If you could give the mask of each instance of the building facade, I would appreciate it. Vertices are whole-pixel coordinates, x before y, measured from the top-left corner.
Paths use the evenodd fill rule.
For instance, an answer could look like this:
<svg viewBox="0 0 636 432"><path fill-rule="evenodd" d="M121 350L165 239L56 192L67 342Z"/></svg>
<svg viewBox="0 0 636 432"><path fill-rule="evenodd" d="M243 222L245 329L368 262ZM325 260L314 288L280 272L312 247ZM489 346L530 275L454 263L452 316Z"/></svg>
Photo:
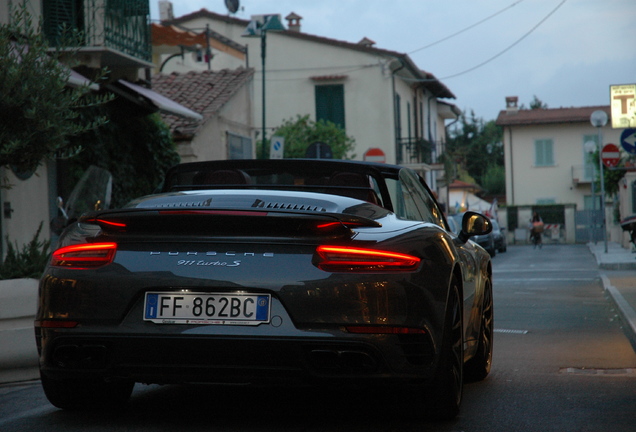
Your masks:
<svg viewBox="0 0 636 432"><path fill-rule="evenodd" d="M583 212L601 208L600 190L593 190L594 179L598 179L599 166L593 154L601 146L610 143L620 146L620 129L611 129L611 120L603 127L594 127L590 121L592 113L600 110L610 116L610 106L583 107L544 109L519 109L516 97L508 97L506 101L506 109L499 113L496 124L503 127L503 139L505 158L506 186L506 205L521 209L512 228L524 231L534 209L543 209L547 212L558 206L563 209L563 217L559 222L559 241L584 242L587 222L577 219L577 215L583 219ZM612 213L612 203L608 197L607 206L608 237L612 232L611 226L615 225ZM526 237L526 233L520 232L519 239Z"/></svg>
<svg viewBox="0 0 636 432"><path fill-rule="evenodd" d="M18 1L0 1L0 23L10 23L16 8L25 8L36 25L41 19L43 35L51 47L58 47L62 50L67 49L66 42L61 36L63 27L76 30L82 35L76 46L70 47L72 61L68 86L84 85L90 83L90 88L97 91L105 89L132 106L142 115L161 110L198 119L200 115L149 89L145 80L153 67L150 40L150 16L148 0L22 0ZM3 210L0 220L1 256L6 253L5 238L19 247L31 240L41 223L42 227L40 241L52 238L49 223L58 213L58 165L56 159L44 160L34 173L16 173L9 167L0 167L0 174L11 187L0 189L0 200ZM108 72L106 77L97 84L91 82L105 67Z"/></svg>
<svg viewBox="0 0 636 432"><path fill-rule="evenodd" d="M213 31L216 38L222 37L247 47L244 67L255 68L254 83L254 128L252 137L255 142L261 139L264 117L266 134L269 138L279 125L298 116L309 115L312 120L329 120L343 127L348 135L355 139L356 147L349 157L363 161L370 150L386 162L410 165L425 175L432 187L436 188L436 163L445 142L445 121L458 118L459 110L445 99L454 99L455 95L433 75L420 69L406 54L377 48L369 39L363 38L357 43L345 42L302 32L301 17L292 13L286 16L286 30L266 32L265 81L263 77L261 37L244 37L250 21L202 10L177 18L166 16L162 24L186 31ZM212 48L211 62L195 62L193 53L175 65L165 64L162 72L180 71L188 65L193 68L219 70L238 58ZM166 55L155 59L156 65L165 61ZM263 95L263 80L267 91Z"/></svg>

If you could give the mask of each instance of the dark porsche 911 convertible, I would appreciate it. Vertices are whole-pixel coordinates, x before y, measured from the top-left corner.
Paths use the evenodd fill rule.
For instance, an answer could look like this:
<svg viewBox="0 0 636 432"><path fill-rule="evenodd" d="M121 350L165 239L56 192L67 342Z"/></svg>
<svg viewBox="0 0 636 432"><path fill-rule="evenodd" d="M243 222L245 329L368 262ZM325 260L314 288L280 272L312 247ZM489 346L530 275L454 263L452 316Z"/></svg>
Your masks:
<svg viewBox="0 0 636 432"><path fill-rule="evenodd" d="M125 403L135 383L293 384L308 385L332 384L395 385L425 400L434 415L447 419L458 414L464 380L481 380L489 373L492 359L493 309L490 256L468 238L491 231L489 219L467 211L459 235L453 234L426 184L414 171L404 167L357 162L316 160L233 160L178 165L167 173L160 193L136 199L124 208L87 213L65 229L41 280L38 311L35 324L43 388L50 402L59 408L77 408Z"/></svg>

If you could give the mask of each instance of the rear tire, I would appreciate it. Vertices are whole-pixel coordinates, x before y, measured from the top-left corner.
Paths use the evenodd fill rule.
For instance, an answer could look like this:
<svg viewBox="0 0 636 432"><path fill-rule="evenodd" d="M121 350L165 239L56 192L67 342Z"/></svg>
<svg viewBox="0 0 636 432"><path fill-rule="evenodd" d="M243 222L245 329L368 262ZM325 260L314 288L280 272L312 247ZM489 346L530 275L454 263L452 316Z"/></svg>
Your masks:
<svg viewBox="0 0 636 432"><path fill-rule="evenodd" d="M464 373L467 381L480 381L486 378L491 369L493 350L494 320L494 312L493 303L492 284L489 278L485 283L483 300L482 300L479 338L477 350L474 356L465 365Z"/></svg>
<svg viewBox="0 0 636 432"><path fill-rule="evenodd" d="M110 383L96 380L58 380L50 378L41 373L41 380L45 395L51 404L59 408L71 410L76 409L109 408L122 406L127 402L132 392L134 386L134 382L127 381L115 382Z"/></svg>
<svg viewBox="0 0 636 432"><path fill-rule="evenodd" d="M429 405L431 409L431 416L438 420L451 420L458 415L463 393L463 304L458 283L453 277L447 308L440 357L435 377L429 389Z"/></svg>

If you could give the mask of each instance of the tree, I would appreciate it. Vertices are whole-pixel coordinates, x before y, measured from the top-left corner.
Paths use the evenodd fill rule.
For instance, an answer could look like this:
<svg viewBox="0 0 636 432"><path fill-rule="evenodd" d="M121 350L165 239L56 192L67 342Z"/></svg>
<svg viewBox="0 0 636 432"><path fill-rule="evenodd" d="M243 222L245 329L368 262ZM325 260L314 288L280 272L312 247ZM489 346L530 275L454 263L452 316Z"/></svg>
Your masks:
<svg viewBox="0 0 636 432"><path fill-rule="evenodd" d="M531 110L540 109L547 109L548 105L540 100L535 94L530 104L530 108Z"/></svg>
<svg viewBox="0 0 636 432"><path fill-rule="evenodd" d="M58 170L61 174L58 178L59 193L67 198L71 191L86 169L92 164L105 169L113 174L113 186L111 207L120 207L133 199L153 192L163 179L166 171L172 166L179 163L180 159L168 127L157 113L149 115L139 115L135 109L128 104L116 100L106 105L97 107L89 111L97 111L96 115L105 115L110 122L99 129L71 138L71 143L78 146L82 143L92 143L85 146L79 154L65 160L59 160Z"/></svg>
<svg viewBox="0 0 636 432"><path fill-rule="evenodd" d="M487 168L484 174L481 182L481 186L486 190L488 194L493 195L505 195L505 170L504 166L495 164L490 164Z"/></svg>
<svg viewBox="0 0 636 432"><path fill-rule="evenodd" d="M16 10L9 24L0 24L0 166L11 166L16 170L28 172L35 170L43 160L61 153L73 153L79 149L69 146L69 138L100 126L106 122L105 117L79 119L79 113L85 106L105 102L108 98L91 96L89 86L70 88L66 86L71 72L69 68L57 60L62 51L51 54L47 43L39 29L35 30L32 20L25 6Z"/></svg>
<svg viewBox="0 0 636 432"><path fill-rule="evenodd" d="M284 121L274 134L285 138L284 158L301 158L305 157L307 148L314 142L323 142L331 147L334 159L343 159L349 157L355 157L355 155L347 155L355 146L355 140L347 135L345 131L332 122L320 120L317 123L309 119L309 115L302 116L298 115L295 120L290 119Z"/></svg>
<svg viewBox="0 0 636 432"><path fill-rule="evenodd" d="M487 173L491 171L488 175L488 181L490 185L501 184L501 179L494 180L493 176L501 176L503 172L504 160L504 155L502 142L503 138L502 128L496 125L494 120L485 122L471 111L469 118L466 113L462 113L459 126L450 131L447 145L445 159L449 159L464 169L478 184L487 189L489 193L496 193L484 185ZM500 167L503 168L499 170L492 167ZM501 189L498 185L495 189Z"/></svg>

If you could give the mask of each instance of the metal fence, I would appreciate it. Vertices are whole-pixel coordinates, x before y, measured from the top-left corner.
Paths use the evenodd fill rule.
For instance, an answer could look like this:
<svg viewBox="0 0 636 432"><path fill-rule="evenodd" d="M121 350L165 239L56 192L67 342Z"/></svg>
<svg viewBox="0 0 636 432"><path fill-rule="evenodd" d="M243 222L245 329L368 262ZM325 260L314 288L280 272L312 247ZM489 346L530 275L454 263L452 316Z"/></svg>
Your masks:
<svg viewBox="0 0 636 432"><path fill-rule="evenodd" d="M151 62L150 23L149 5L147 0L48 0L43 3L43 30L49 42L54 47L66 42L62 37L65 31L72 30L79 32L81 46L110 48L139 59Z"/></svg>
<svg viewBox="0 0 636 432"><path fill-rule="evenodd" d="M602 210L582 210L575 212L575 221L576 229L575 234L577 243L586 243L590 242L603 241L603 229Z"/></svg>

